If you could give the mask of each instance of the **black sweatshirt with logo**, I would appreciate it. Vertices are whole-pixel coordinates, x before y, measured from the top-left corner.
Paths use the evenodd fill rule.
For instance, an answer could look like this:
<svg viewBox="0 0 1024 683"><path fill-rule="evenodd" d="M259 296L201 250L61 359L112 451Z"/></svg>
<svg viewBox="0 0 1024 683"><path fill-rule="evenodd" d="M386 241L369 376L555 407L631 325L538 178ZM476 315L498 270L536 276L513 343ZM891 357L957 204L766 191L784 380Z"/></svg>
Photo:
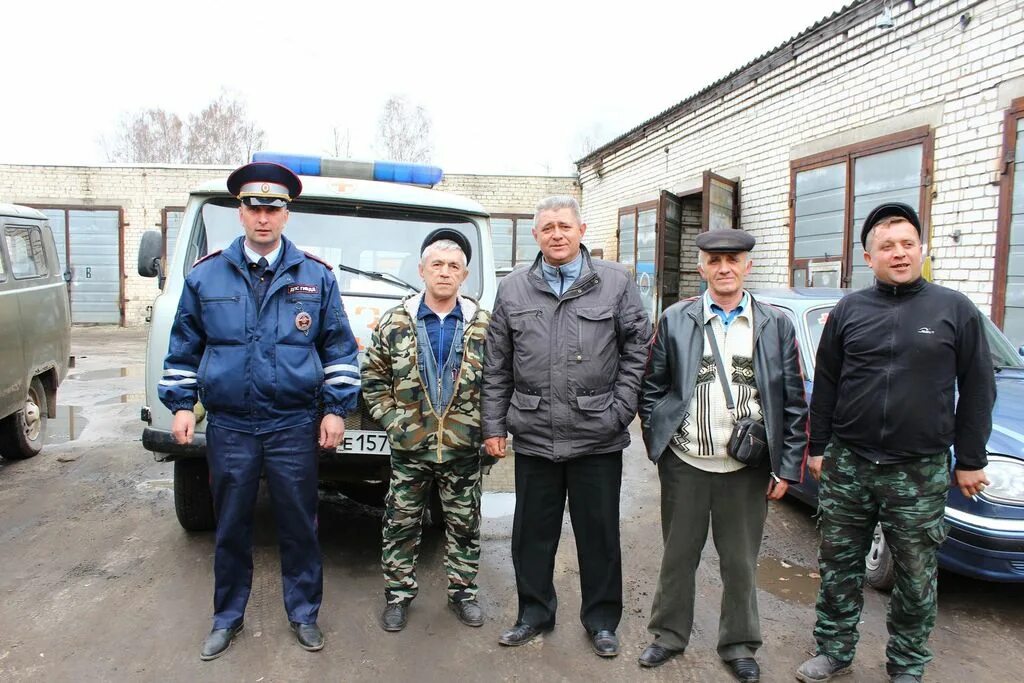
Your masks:
<svg viewBox="0 0 1024 683"><path fill-rule="evenodd" d="M991 414L996 393L992 360L979 310L967 297L953 290L922 280L904 285L887 285L876 281L875 286L851 293L839 301L828 317L817 353L813 392L810 408L810 456L822 455L827 444L834 436L858 455L880 465L904 462L955 448L958 469L977 470L987 466L986 445L991 429Z"/></svg>

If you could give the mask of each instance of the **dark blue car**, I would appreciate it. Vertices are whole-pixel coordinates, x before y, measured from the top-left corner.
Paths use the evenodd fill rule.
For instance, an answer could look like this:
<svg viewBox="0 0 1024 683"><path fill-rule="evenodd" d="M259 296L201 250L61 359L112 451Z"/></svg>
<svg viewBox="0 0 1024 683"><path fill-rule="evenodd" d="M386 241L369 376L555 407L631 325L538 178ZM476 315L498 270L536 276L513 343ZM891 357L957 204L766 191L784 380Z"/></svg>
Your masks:
<svg viewBox="0 0 1024 683"><path fill-rule="evenodd" d="M986 472L991 484L974 499L965 499L956 487L951 488L946 508L949 536L938 552L940 566L956 573L992 581L1024 583L1024 357L987 317L983 317L990 346L997 388L997 398L993 413L993 430L987 446L989 462ZM850 290L810 288L754 291L754 295L761 301L774 305L789 316L797 329L808 396L812 392L815 355L825 322L834 304ZM868 584L880 589L889 589L893 582L893 563L881 531L877 526L871 549L866 559ZM817 505L818 483L805 471L802 483L790 487L789 494L811 505Z"/></svg>

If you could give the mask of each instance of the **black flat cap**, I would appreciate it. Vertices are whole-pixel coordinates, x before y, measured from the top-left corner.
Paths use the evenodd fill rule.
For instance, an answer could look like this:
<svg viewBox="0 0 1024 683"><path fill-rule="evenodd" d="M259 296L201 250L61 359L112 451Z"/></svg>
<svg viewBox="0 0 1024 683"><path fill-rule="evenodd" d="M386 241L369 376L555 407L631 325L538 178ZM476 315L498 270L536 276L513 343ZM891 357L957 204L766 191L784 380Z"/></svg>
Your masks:
<svg viewBox="0 0 1024 683"><path fill-rule="evenodd" d="M420 252L421 256L428 246L438 241L447 240L454 242L461 248L465 255L467 265L470 261L471 257L471 248L469 240L460 232L456 230L448 228L440 228L429 233L422 243Z"/></svg>
<svg viewBox="0 0 1024 683"><path fill-rule="evenodd" d="M253 206L263 205L268 206L284 207L301 193L302 185L297 175L289 169L279 164L268 162L253 162L242 166L231 173L227 180L228 191L244 203Z"/></svg>
<svg viewBox="0 0 1024 683"><path fill-rule="evenodd" d="M712 253L728 253L747 252L752 250L756 243L756 239L745 231L738 229L719 229L717 230L709 230L696 235L696 246L702 251Z"/></svg>
<svg viewBox="0 0 1024 683"><path fill-rule="evenodd" d="M896 202L889 202L878 205L869 213L864 222L861 234L862 245L866 250L866 238L872 227L884 219L895 217L899 217L911 223L917 231L919 239L921 235L921 224L917 213L912 207L904 203Z"/></svg>

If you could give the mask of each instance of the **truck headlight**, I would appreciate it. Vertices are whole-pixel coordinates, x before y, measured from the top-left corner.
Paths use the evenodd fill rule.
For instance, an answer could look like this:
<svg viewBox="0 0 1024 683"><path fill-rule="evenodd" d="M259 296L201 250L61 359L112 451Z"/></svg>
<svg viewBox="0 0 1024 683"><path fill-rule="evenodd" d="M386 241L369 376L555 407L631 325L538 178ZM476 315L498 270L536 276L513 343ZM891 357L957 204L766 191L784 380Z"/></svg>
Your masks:
<svg viewBox="0 0 1024 683"><path fill-rule="evenodd" d="M1001 456L991 456L985 471L990 483L979 495L992 501L1014 504L1024 504L1024 462L1014 459Z"/></svg>

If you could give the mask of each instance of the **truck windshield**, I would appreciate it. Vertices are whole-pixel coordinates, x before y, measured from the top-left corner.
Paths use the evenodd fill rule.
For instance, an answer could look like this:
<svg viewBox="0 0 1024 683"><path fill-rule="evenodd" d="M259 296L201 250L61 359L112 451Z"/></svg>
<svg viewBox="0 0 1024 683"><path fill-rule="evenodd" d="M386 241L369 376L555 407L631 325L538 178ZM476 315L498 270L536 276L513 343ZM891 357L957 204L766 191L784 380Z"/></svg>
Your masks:
<svg viewBox="0 0 1024 683"><path fill-rule="evenodd" d="M428 233L439 228L456 229L467 237L475 255L481 254L479 225L470 218L463 216L426 213L392 207L342 206L299 201L292 203L284 235L301 249L315 255L333 266L342 295L401 298L410 292L400 284L381 281L339 270L336 266L342 264L362 270L389 273L415 286L423 286L418 271L421 243ZM211 251L225 248L242 233L235 199L223 198L208 201L202 206L200 227L194 244L196 258ZM479 298L481 293L481 260L474 257L469 265L469 276L461 291L470 297ZM187 257L186 262L190 264L196 259Z"/></svg>

